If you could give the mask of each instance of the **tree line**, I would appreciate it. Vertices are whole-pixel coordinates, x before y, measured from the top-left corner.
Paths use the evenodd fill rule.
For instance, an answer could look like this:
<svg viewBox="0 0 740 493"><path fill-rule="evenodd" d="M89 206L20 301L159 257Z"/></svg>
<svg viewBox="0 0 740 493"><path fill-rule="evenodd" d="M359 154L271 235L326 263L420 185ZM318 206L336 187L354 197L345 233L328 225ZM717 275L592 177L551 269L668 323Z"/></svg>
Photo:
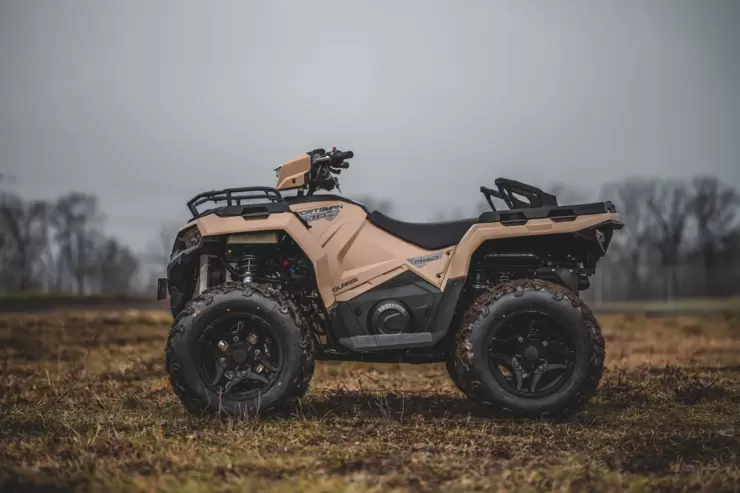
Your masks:
<svg viewBox="0 0 740 493"><path fill-rule="evenodd" d="M602 296L607 299L638 299L707 296L722 296L740 293L740 226L737 221L740 208L740 195L736 189L714 177L699 176L689 180L635 178L605 185L600 196L614 202L626 227L616 235L601 272Z"/></svg>
<svg viewBox="0 0 740 493"><path fill-rule="evenodd" d="M600 300L717 296L740 293L740 226L738 222L740 195L736 189L714 177L699 177L689 180L633 178L604 185L595 198L584 191L561 185L549 187L562 205L597 200L612 200L627 227L615 234L608 256L602 262L588 297ZM135 252L121 240L103 233L105 218L95 195L73 192L52 200L27 200L6 191L0 193L0 291L33 291L118 294L129 294L153 290L153 280L163 275L179 223L164 223L143 253ZM465 214L466 204L455 204L451 214L436 213L428 220L450 220L478 214L489 206L480 198L472 207L471 214ZM393 214L393 200L369 196L355 198L369 209Z"/></svg>
<svg viewBox="0 0 740 493"><path fill-rule="evenodd" d="M98 199L92 195L74 192L64 195L53 201L40 200L26 201L11 193L3 192L0 196L0 289L7 291L31 291L120 294L128 294L134 290L134 278L139 271L140 261L137 255L121 241L102 233L104 218L99 206Z"/></svg>

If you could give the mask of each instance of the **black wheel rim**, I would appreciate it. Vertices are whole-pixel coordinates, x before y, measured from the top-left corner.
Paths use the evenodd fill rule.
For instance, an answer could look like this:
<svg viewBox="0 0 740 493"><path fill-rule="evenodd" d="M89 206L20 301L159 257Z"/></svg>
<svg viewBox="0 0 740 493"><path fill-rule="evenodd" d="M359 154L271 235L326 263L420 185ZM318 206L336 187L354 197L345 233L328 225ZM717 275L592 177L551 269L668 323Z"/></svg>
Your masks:
<svg viewBox="0 0 740 493"><path fill-rule="evenodd" d="M521 397L532 398L540 398L553 394L566 385L572 376L576 360L576 342L572 329L546 313L535 311L522 311L508 316L492 328L488 341L488 362L494 377L510 393Z"/></svg>
<svg viewBox="0 0 740 493"><path fill-rule="evenodd" d="M199 369L201 377L206 386L220 395L225 395L234 400L242 400L253 399L267 391L277 380L283 365L283 359L279 344L273 334L271 325L259 316L248 314L230 314L219 319L209 326L200 338L198 350L200 361Z"/></svg>

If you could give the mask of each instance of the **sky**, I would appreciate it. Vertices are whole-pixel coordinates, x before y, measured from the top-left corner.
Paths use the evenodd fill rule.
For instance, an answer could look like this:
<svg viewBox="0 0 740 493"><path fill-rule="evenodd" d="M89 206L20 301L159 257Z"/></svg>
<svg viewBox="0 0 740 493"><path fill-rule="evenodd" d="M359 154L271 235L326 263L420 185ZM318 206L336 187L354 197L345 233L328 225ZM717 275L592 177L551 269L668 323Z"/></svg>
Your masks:
<svg viewBox="0 0 740 493"><path fill-rule="evenodd" d="M474 211L480 188L501 175L546 188L558 182L595 192L604 183L637 175L685 178L708 173L740 188L740 2L732 0L522 1L465 0L221 1L0 0L0 172L16 178L0 186L29 198L53 198L73 190L98 194L107 222L106 230L141 251L163 222L187 220L186 200L202 190L239 186L275 184L274 168L284 161L318 147L354 150L351 167L340 176L344 196L372 195L395 202L394 215L405 220L428 220L440 210Z"/></svg>

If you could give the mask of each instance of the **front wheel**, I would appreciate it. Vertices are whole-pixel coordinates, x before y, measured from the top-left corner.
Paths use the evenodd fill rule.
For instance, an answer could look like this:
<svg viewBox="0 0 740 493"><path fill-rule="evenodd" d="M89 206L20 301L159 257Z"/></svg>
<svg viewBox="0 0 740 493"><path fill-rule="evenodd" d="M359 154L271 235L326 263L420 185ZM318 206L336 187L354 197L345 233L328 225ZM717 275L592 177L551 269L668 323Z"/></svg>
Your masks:
<svg viewBox="0 0 740 493"><path fill-rule="evenodd" d="M197 415L219 413L227 415L266 415L285 408L304 395L314 371L314 347L307 323L295 306L278 291L269 286L230 283L209 289L188 303L175 320L166 346L166 367L173 390L190 412Z"/></svg>
<svg viewBox="0 0 740 493"><path fill-rule="evenodd" d="M464 318L462 326L456 336L453 365L455 374L467 396L477 402L522 416L562 415L580 409L595 392L603 373L605 352L603 339L599 325L588 306L568 289L553 283L539 280L517 280L497 286L476 300Z"/></svg>

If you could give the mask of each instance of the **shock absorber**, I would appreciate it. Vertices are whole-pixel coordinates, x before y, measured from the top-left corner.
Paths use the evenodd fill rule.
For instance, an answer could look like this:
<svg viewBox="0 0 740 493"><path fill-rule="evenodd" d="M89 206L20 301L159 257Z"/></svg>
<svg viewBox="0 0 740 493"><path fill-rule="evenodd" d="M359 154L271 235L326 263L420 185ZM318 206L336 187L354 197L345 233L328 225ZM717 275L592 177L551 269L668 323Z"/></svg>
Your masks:
<svg viewBox="0 0 740 493"><path fill-rule="evenodd" d="M258 258L254 255L244 255L239 258L237 262L236 269L243 283L248 283L252 282L255 275L256 275L258 266Z"/></svg>
<svg viewBox="0 0 740 493"><path fill-rule="evenodd" d="M476 270L474 278L473 288L476 294L476 295L486 290L487 286L485 272L481 270Z"/></svg>

